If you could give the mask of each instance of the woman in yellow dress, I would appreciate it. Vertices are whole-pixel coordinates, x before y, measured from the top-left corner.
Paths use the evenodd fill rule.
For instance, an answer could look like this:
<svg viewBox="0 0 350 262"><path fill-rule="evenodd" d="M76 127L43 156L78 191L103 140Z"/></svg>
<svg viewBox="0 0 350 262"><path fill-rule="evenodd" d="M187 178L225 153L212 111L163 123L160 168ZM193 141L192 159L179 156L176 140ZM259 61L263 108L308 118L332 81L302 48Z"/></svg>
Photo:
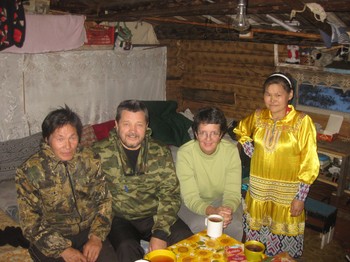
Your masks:
<svg viewBox="0 0 350 262"><path fill-rule="evenodd" d="M317 177L319 170L319 161L317 153L316 131L312 119L304 113L296 110L289 103L293 97L293 88L291 80L287 75L280 73L274 73L267 78L263 86L266 109L259 109L249 116L242 120L234 130L245 153L251 157L249 189L245 199L246 207L244 215L246 240L257 240L265 244L267 256L272 256L282 252L287 252L295 258L302 256L305 223L304 202L310 186Z"/></svg>

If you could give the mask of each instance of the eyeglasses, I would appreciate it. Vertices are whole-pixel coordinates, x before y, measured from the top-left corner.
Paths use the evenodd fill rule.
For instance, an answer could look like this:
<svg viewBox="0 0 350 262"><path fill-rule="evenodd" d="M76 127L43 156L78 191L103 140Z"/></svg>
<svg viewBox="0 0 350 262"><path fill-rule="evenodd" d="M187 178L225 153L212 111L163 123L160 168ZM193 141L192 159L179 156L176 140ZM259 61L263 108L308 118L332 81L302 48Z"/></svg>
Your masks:
<svg viewBox="0 0 350 262"><path fill-rule="evenodd" d="M209 132L203 131L199 131L197 135L198 135L199 138L208 138L208 137L216 139L217 138L222 134L219 132L214 131L207 133Z"/></svg>

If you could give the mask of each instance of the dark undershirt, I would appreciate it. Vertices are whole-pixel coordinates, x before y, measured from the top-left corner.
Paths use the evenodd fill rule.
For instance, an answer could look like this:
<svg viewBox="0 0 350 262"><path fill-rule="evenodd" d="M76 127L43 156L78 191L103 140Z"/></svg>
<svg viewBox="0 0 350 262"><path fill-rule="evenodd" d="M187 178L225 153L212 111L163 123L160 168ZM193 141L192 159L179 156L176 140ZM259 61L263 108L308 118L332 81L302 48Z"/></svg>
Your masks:
<svg viewBox="0 0 350 262"><path fill-rule="evenodd" d="M136 168L137 160L140 150L140 148L136 150L130 150L124 147L124 151L128 159L129 164L130 162L130 167L132 168L134 172L132 173L135 173Z"/></svg>

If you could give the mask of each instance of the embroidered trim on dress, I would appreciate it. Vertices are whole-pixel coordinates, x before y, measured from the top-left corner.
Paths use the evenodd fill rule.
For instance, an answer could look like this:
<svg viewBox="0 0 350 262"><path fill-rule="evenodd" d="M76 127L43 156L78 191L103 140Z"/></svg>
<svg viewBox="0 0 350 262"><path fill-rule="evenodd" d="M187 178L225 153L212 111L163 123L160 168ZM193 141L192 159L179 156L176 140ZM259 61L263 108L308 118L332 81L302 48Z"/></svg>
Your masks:
<svg viewBox="0 0 350 262"><path fill-rule="evenodd" d="M242 146L245 154L251 158L254 151L254 146L252 142L248 141L244 143L243 142Z"/></svg>
<svg viewBox="0 0 350 262"><path fill-rule="evenodd" d="M251 175L250 178L250 193L252 198L256 199L260 201L273 201L278 204L285 205L290 205L292 201L295 197L295 195L298 190L299 182L278 181L261 178Z"/></svg>
<svg viewBox="0 0 350 262"><path fill-rule="evenodd" d="M297 199L302 201L306 201L305 200L307 196L310 188L310 185L304 183L300 183L299 185L299 189L295 197Z"/></svg>

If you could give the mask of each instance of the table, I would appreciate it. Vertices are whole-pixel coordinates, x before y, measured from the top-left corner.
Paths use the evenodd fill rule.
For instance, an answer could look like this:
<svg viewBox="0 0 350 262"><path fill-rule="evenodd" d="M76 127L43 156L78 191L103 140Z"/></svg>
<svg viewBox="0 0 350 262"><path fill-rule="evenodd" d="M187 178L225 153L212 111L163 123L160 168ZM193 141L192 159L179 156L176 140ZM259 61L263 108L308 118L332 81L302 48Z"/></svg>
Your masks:
<svg viewBox="0 0 350 262"><path fill-rule="evenodd" d="M242 243L225 234L218 238L212 239L206 235L206 229L196 234L173 245L168 247L168 249L173 251L177 257L177 262L197 262L202 261L213 262L211 261L220 262L226 262L225 253L225 247L235 245L243 245Z"/></svg>

